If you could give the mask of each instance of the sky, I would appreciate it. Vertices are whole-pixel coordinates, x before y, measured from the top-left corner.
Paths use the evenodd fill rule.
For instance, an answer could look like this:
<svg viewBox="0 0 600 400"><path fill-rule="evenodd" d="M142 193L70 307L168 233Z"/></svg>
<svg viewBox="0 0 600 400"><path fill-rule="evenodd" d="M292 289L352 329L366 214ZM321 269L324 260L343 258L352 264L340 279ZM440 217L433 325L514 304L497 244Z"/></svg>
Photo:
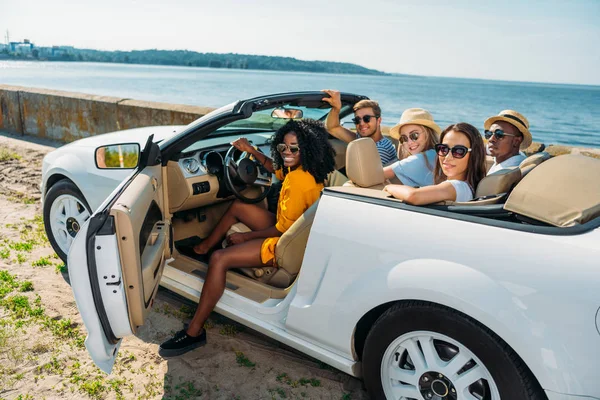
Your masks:
<svg viewBox="0 0 600 400"><path fill-rule="evenodd" d="M452 1L354 0L255 1L229 0L0 0L0 30L2 42L8 30L11 42L28 38L38 46L66 45L104 50L181 49L203 52L236 53L294 57L300 59L348 62L390 73L503 80L600 85L600 0L542 1L520 1L456 0Z"/></svg>

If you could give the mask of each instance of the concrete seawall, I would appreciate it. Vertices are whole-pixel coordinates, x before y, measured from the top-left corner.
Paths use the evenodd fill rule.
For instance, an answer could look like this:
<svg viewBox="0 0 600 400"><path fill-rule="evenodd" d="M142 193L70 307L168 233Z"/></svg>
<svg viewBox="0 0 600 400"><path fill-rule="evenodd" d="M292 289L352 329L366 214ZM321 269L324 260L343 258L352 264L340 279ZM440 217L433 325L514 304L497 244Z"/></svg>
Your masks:
<svg viewBox="0 0 600 400"><path fill-rule="evenodd" d="M4 85L0 85L0 129L15 134L28 135L68 142L82 138L118 130L155 125L185 125L210 112L214 108L141 101L114 97L90 95L79 93Z"/></svg>
<svg viewBox="0 0 600 400"><path fill-rule="evenodd" d="M0 130L16 134L33 136L67 142L90 136L125 129L157 125L185 125L210 112L215 108L143 101L62 91L6 85L0 85ZM579 153L600 159L600 149L585 149L560 145L549 145L544 149L553 155ZM534 142L525 152L529 154L539 151L543 145ZM389 131L389 127L382 127L384 134Z"/></svg>

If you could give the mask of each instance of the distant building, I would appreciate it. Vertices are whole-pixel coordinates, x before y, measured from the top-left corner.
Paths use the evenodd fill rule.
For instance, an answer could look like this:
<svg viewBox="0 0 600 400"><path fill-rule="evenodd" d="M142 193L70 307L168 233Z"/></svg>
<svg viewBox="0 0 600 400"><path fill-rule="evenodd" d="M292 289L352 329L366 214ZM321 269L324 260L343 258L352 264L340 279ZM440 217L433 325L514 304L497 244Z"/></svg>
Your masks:
<svg viewBox="0 0 600 400"><path fill-rule="evenodd" d="M24 41L22 42L10 42L8 46L9 48L9 52L26 55L24 54L31 54L35 46L28 39L24 39Z"/></svg>
<svg viewBox="0 0 600 400"><path fill-rule="evenodd" d="M52 46L50 56L53 57L60 57L72 52L73 52L74 48L73 46Z"/></svg>

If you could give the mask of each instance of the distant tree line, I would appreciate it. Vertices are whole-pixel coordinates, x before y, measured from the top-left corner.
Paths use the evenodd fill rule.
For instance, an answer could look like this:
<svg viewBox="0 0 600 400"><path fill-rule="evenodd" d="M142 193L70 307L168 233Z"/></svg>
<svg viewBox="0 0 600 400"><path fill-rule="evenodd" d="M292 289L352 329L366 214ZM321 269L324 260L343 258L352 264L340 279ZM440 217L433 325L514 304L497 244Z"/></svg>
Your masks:
<svg viewBox="0 0 600 400"><path fill-rule="evenodd" d="M70 48L68 52L63 53L58 57L52 58L48 57L47 60L120 63L203 67L289 71L349 74L386 75L383 72L348 63L321 61L304 61L289 57L265 56L228 53L229 54L207 53L200 53L192 51L178 50L104 51Z"/></svg>

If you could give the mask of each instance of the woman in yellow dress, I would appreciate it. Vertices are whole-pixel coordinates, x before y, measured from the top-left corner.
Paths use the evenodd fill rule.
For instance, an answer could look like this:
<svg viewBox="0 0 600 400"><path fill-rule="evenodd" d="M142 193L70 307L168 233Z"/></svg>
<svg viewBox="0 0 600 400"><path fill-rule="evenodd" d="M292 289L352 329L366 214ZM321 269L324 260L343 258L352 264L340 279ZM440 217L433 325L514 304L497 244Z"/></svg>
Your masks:
<svg viewBox="0 0 600 400"><path fill-rule="evenodd" d="M188 327L176 333L172 338L160 345L159 353L166 357L180 355L206 344L206 331L202 328L207 318L224 292L227 269L243 267L276 266L274 255L276 246L280 236L319 198L325 178L335 169L335 153L328 140L328 135L324 127L320 122L311 120L291 120L275 133L271 146L272 159L257 150L244 138L239 138L231 144L238 149L252 154L265 168L276 175L278 179L283 181L276 215L254 204L249 204L238 200L234 201L210 235L193 249L198 254L207 254L211 248L220 243L232 225L240 221L250 228L251 232L235 233L226 238L229 244L227 248L215 251L210 257L208 271L196 312Z"/></svg>

